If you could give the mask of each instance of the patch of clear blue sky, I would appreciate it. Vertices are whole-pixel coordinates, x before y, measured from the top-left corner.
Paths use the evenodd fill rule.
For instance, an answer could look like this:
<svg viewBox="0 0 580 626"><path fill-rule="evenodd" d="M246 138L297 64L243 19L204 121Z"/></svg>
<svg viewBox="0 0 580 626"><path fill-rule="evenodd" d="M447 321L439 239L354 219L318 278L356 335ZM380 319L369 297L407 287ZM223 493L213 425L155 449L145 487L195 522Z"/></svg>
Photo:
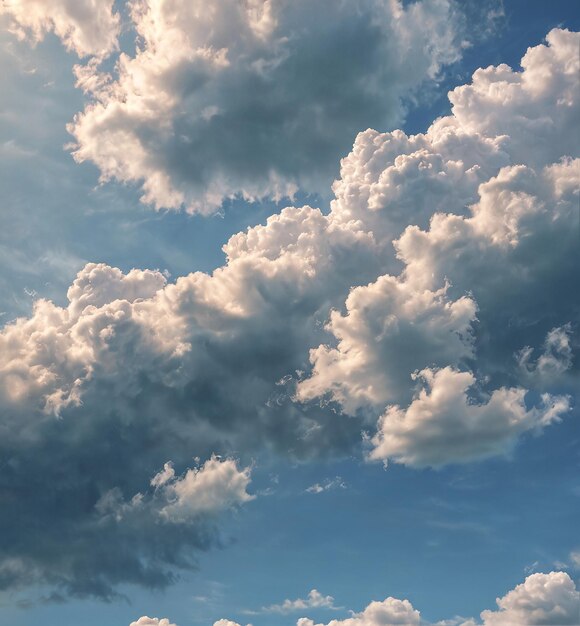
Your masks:
<svg viewBox="0 0 580 626"><path fill-rule="evenodd" d="M499 460L435 471L415 471L396 466L366 465L355 459L293 467L275 460L259 459L253 489L274 488L274 492L247 505L225 527L231 544L200 557L200 568L163 594L125 588L130 601L110 604L91 601L17 609L2 604L11 598L0 598L0 622L16 626L125 626L142 614L168 617L181 626L203 626L223 616L256 626L287 626L304 613L323 622L347 612L311 611L285 616L270 614L249 616L242 611L305 596L312 587L335 597L337 605L360 611L369 601L389 596L408 597L427 619L440 619L457 614L475 616L525 577L529 565L546 572L580 545L577 529L579 440L575 415L546 430L541 438L527 437L515 451L513 461ZM221 247L231 234L264 220L280 208L272 203L247 205L238 201L225 208L223 217L191 217L178 213L154 213L139 204L135 190L114 183L95 189L98 173L92 165L76 165L62 147L70 138L63 127L82 106L82 98L72 85L71 58L52 37L32 51L3 37L0 50L6 70L0 97L2 103L0 169L0 311L7 312L0 322L29 311L31 300L23 288L62 302L69 282L85 261L102 261L128 270L132 267L157 267L177 276L193 270L210 270L224 262ZM425 103L411 111L404 127L407 132L423 131L435 117L448 113L447 90L466 81L477 67L504 62L516 68L527 46L536 45L555 25L579 29L579 8L570 0L547 1L511 0L505 3L506 23L489 40L467 51L462 62L450 70ZM340 475L349 487L313 495L304 492L309 485ZM36 73L16 72L11 76L9 48L19 54L21 68L36 68ZM279 475L279 484L271 484L271 474ZM319 200L324 210L327 198Z"/></svg>

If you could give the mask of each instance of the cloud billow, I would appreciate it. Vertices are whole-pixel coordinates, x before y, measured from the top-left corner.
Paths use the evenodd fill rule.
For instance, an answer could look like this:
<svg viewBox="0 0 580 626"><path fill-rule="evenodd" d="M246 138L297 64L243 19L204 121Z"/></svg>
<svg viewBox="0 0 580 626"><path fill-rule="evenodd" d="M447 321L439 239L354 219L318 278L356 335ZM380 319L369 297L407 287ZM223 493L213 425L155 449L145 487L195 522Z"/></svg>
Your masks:
<svg viewBox="0 0 580 626"><path fill-rule="evenodd" d="M570 141L569 124L578 111L577 34L558 29L549 33L546 44L528 50L519 73L502 66L475 73L472 83L452 91L453 114L435 121L426 133L412 136L368 130L358 134L351 152L342 162L329 215L311 207L288 207L263 224L233 236L224 247L228 262L210 274L195 272L171 282L159 271L135 269L128 273L94 262L82 269L69 290L67 306L39 299L31 316L7 325L0 333L0 454L4 464L0 479L0 494L14 514L0 520L0 584L4 589L42 582L66 593L108 596L123 582L162 587L177 569L191 566L196 552L217 542L215 519L206 524L207 512L192 516L187 495L212 486L187 470L194 455L207 459L236 450L245 457L266 451L304 459L359 452L364 428L371 457L422 468L510 454L522 434L540 431L567 415L578 371L578 320L577 207L578 153ZM230 464L218 483L225 501L235 506L245 502L246 474ZM541 133L507 134L511 117L518 128L541 128ZM158 533L170 523L172 533Z"/></svg>
<svg viewBox="0 0 580 626"><path fill-rule="evenodd" d="M76 141L73 153L76 160L96 163L104 180L113 179L142 185L144 201L158 208L180 208L203 213L217 211L225 199L240 196L248 199L289 197L298 189L324 193L336 172L339 158L347 152L357 131L367 127L392 127L403 118L402 100L426 80L435 78L443 66L460 58L462 17L450 0L423 0L405 8L402 3L367 0L351 3L268 0L220 0L214 3L183 1L169 3L140 0L130 4L131 23L138 36L136 54L121 53L114 75L103 74L93 62L77 67L78 86L91 95L91 101L68 127Z"/></svg>

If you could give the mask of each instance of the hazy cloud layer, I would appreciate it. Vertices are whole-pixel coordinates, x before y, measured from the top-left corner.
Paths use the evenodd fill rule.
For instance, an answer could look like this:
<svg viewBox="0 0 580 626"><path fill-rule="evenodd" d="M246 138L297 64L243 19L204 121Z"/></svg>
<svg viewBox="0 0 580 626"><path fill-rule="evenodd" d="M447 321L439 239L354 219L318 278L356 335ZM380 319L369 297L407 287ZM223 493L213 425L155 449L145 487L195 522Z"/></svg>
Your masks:
<svg viewBox="0 0 580 626"><path fill-rule="evenodd" d="M519 73L503 67L476 72L472 83L453 91L454 114L439 120L423 135L369 131L359 134L334 187L336 197L329 215L311 207L287 208L260 225L232 237L224 247L228 262L210 275L198 271L171 282L158 271L136 269L126 274L104 264L87 264L70 287L67 307L39 299L32 316L7 325L0 334L0 453L5 462L0 478L1 497L16 513L1 520L0 587L43 582L70 593L109 595L117 584L131 582L154 586L170 583L172 568L191 566L188 548L204 548L216 541L215 525L198 523L195 507L204 502L205 513L214 510L214 495L231 504L246 501L248 474L226 461L210 460L204 470L221 469L218 474L187 471L192 458L239 451L243 457L265 450L305 459L360 450L362 429L368 431L371 457L419 466L463 462L509 452L522 433L539 430L566 415L578 370L578 280L578 163L569 130L578 109L578 34L554 29L546 44L528 50ZM173 530L154 543L160 519ZM530 132L507 135L510 119ZM212 474L221 486L202 479Z"/></svg>
<svg viewBox="0 0 580 626"><path fill-rule="evenodd" d="M238 195L248 199L291 196L297 189L326 192L340 157L347 153L357 132L368 127L392 127L403 118L402 98L426 80L435 78L442 66L460 58L462 17L451 0L422 0L405 7L400 1L362 0L352 3L269 0L222 0L211 2L136 0L130 4L131 21L139 39L135 55L121 53L114 74L103 73L93 62L77 67L78 86L88 93L92 100L68 128L77 141L73 154L78 161L92 160L100 169L102 178L140 184L144 201L158 208L185 208L189 211L208 212L218 210L224 199Z"/></svg>

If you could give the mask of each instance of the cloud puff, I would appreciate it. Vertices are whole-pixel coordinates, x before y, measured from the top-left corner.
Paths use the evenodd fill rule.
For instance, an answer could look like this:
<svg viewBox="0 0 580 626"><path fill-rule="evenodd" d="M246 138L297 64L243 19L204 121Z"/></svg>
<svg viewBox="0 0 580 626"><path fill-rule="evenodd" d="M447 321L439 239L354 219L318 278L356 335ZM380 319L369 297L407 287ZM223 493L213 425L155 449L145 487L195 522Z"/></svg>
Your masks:
<svg viewBox="0 0 580 626"><path fill-rule="evenodd" d="M570 410L568 398L545 395L540 406L527 410L524 402L525 390L520 388L501 388L494 391L486 402L481 404L475 403L467 396L467 391L476 381L470 372L459 372L448 367L440 370L423 369L419 375L427 385L404 411L398 406L391 406L380 419L378 432L372 439L371 459L390 459L415 467L438 466L453 462L464 462L509 452L520 434L528 430L538 430L558 420Z"/></svg>
<svg viewBox="0 0 580 626"><path fill-rule="evenodd" d="M420 615L419 611L415 610L412 605L408 600L401 600L391 597L389 597L381 602L373 601L360 613L353 614L352 617L342 620L331 620L326 626L419 626L420 622ZM320 624L315 624L313 620L306 618L300 618L297 623L297 626L325 626Z"/></svg>
<svg viewBox="0 0 580 626"><path fill-rule="evenodd" d="M268 612L285 614L309 608L315 608L336 609L333 597L329 595L325 596L315 589L312 589L306 598L300 598L293 600L287 599L280 604L276 604L261 608L263 612Z"/></svg>
<svg viewBox="0 0 580 626"><path fill-rule="evenodd" d="M144 616L133 622L129 626L177 626L174 624L169 622L168 618L152 618Z"/></svg>
<svg viewBox="0 0 580 626"><path fill-rule="evenodd" d="M80 57L91 55L103 57L117 50L117 38L120 32L120 21L119 14L114 12L114 0L54 0L48 3L43 0L10 0L10 2L3 2L0 8L0 14L6 14L9 19L10 29L21 39L30 37L33 42L38 42L49 32L54 32L63 42L67 49L73 51Z"/></svg>
<svg viewBox="0 0 580 626"><path fill-rule="evenodd" d="M142 185L143 201L159 208L185 208L189 211L214 212L227 197L242 196L247 199L290 196L299 188L319 192L331 181L339 158L346 153L360 128L393 126L403 115L401 99L427 79L434 79L442 66L460 58L461 18L449 0L423 0L404 7L403 2L368 0L350 3L267 0L218 0L208 9L206 2L136 0L129 4L133 26L139 37L135 55L121 53L114 76L100 72L93 63L77 68L79 86L92 95L92 101L68 128L76 139L75 160L95 162L104 180L113 179Z"/></svg>
<svg viewBox="0 0 580 626"><path fill-rule="evenodd" d="M477 94L482 119L475 109L437 120L424 135L365 131L358 136L335 187L336 198L328 215L312 207L287 208L258 226L233 236L224 247L227 262L210 275L198 271L170 282L159 271L133 270L127 274L103 264L88 264L71 284L66 307L39 299L31 316L17 320L0 331L0 453L7 461L0 476L0 488L15 515L0 518L4 552L0 553L0 588L40 581L67 592L107 595L119 583L162 585L171 581L171 567L189 567L183 547L209 547L216 537L209 527L174 522L162 545L147 540L160 521L189 519L191 498L201 486L199 472L183 473L193 455L204 458L237 450L247 458L262 450L303 458L351 453L360 446L360 431L376 429L375 455L417 465L445 463L507 452L521 432L542 428L564 412L565 401L557 396L573 391L579 367L576 319L580 314L577 254L577 156L562 122L578 104L577 34L559 30L550 32L547 44L528 50L522 72L488 70L456 94L456 101ZM495 135L508 117L543 123L551 139L524 149L524 136ZM248 478L232 470L223 494L238 500ZM526 403L526 388L546 399L535 408ZM415 371L424 372L429 388L417 394ZM139 555L163 548L144 569ZM139 519L137 507L145 507L149 514ZM61 547L70 546L65 563ZM506 99L496 99L505 87Z"/></svg>
<svg viewBox="0 0 580 626"><path fill-rule="evenodd" d="M497 599L499 611L485 610L481 614L484 626L511 626L515 624L525 624L529 626L551 624L560 626L577 624L580 613L580 594L570 576L563 572L551 572L547 574L539 573L533 574L526 578L525 582L517 586L501 598Z"/></svg>
<svg viewBox="0 0 580 626"><path fill-rule="evenodd" d="M477 306L472 299L464 296L453 302L447 300L445 287L435 291L418 288L411 282L402 282L391 276L382 276L375 283L352 290L346 301L346 315L333 311L326 329L339 340L336 349L323 344L309 353L314 372L298 385L297 397L301 400L308 400L324 394L341 404L346 413L355 414L357 409L366 404L380 406L409 392L409 375L426 363L445 365L449 363L457 364L473 355L471 323L475 320Z"/></svg>

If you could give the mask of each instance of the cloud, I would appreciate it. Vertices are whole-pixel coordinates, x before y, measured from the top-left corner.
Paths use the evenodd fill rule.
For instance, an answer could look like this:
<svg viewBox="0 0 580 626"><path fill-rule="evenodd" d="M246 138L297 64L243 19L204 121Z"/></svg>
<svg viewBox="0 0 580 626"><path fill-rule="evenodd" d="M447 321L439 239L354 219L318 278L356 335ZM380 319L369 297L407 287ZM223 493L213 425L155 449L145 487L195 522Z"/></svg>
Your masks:
<svg viewBox="0 0 580 626"><path fill-rule="evenodd" d="M449 463L470 461L507 453L512 449L518 436L528 430L540 430L551 423L559 421L569 410L569 399L562 397L543 396L541 405L528 410L524 402L525 390L520 388L501 388L494 391L486 402L479 404L468 398L467 391L476 381L470 372L459 372L448 367L440 370L425 369L418 374L425 382L428 389L421 390L406 410L394 405L380 418L378 433L372 439L371 459L389 459L415 467L440 466Z"/></svg>
<svg viewBox="0 0 580 626"><path fill-rule="evenodd" d="M91 55L98 57L106 57L117 49L117 39L120 32L120 21L119 14L114 12L114 0L57 0L47 3L42 0L11 0L1 4L0 13L8 16L10 28L19 39L29 38L35 43L43 39L46 33L53 32L60 38L67 49L74 52L80 57Z"/></svg>
<svg viewBox="0 0 580 626"><path fill-rule="evenodd" d="M186 471L193 457L236 454L244 465L262 451L303 459L360 453L362 429L375 436L375 456L416 465L439 465L508 452L521 433L538 431L564 413L566 393L574 393L579 364L576 320L580 313L577 254L577 159L568 128L578 101L577 34L555 29L545 44L527 51L521 73L498 67L475 75L472 83L453 92L454 114L438 120L423 134L360 132L334 189L336 196L328 215L312 207L288 207L261 224L233 236L224 247L227 262L210 274L195 272L171 282L159 271L136 269L126 273L104 264L88 263L70 286L67 305L37 299L33 314L6 325L0 333L0 455L7 460L0 477L0 488L14 515L1 518L0 588L45 583L61 593L109 595L123 582L157 587L169 583L179 568L192 566L189 555L218 541L214 524L189 523L192 502L214 502L195 497L202 483L200 473ZM238 501L245 490L247 474L222 465L223 496ZM530 135L507 136L509 117L530 125ZM162 523L172 527L159 543L151 539ZM533 134L540 121L550 141ZM428 377L422 392L415 371Z"/></svg>
<svg viewBox="0 0 580 626"><path fill-rule="evenodd" d="M176 624L170 623L167 618L152 618L144 616L133 622L129 626L176 626Z"/></svg>
<svg viewBox="0 0 580 626"><path fill-rule="evenodd" d="M580 613L580 594L570 576L563 572L551 572L547 574L540 573L532 574L521 584L496 601L499 608L497 611L485 610L481 614L484 626L511 626L515 624L525 624L531 626L543 624L551 624L560 626L577 624Z"/></svg>
<svg viewBox="0 0 580 626"><path fill-rule="evenodd" d="M25 536L20 537L9 521L3 521L2 530L16 542L3 545L0 555L0 584L5 588L18 588L35 584L46 584L55 589L52 598L56 600L67 594L81 597L92 595L110 599L116 595L115 586L122 582L162 588L176 579L176 570L195 568L197 553L220 543L218 524L221 515L254 498L245 490L249 483L249 468L239 470L234 460L213 457L199 467L187 470L182 477L172 476L153 490L138 492L128 498L124 495L127 482L121 473L110 472L111 483L120 483L107 489L105 473L84 476L80 470L67 476L70 466L61 465L60 485L46 484L33 503L20 502L15 494L5 493L14 503L11 508ZM34 532L36 506L43 506L43 545L24 540ZM66 502L66 514L46 509L56 501ZM13 479L13 488L22 483L14 471L14 456L7 470ZM90 459L81 453L77 463L90 463ZM140 618L139 626L156 622ZM72 493L82 500L77 502L71 497ZM31 470L23 466L21 473Z"/></svg>
<svg viewBox="0 0 580 626"><path fill-rule="evenodd" d="M373 601L360 613L353 614L352 617L342 620L331 620L326 626L419 626L420 622L420 615L419 611L415 610L412 605L408 600L401 600L391 597L389 597L381 602ZM300 618L297 622L297 626L325 626L320 624L315 624L313 620L306 618Z"/></svg>
<svg viewBox="0 0 580 626"><path fill-rule="evenodd" d="M334 598L329 595L325 596L315 589L312 589L306 598L300 598L293 600L287 599L280 604L276 604L261 608L261 612L266 612L286 614L304 609L313 608L335 609L337 608L334 604Z"/></svg>
<svg viewBox="0 0 580 626"><path fill-rule="evenodd" d="M141 185L144 202L160 207L207 213L217 210L225 199L240 195L247 199L289 197L298 189L325 192L340 157L348 151L353 137L361 128L393 126L403 117L402 99L428 80L436 78L442 67L460 57L463 21L451 0L423 0L404 7L403 3L368 0L350 3L267 0L218 0L208 12L205 1L156 2L140 0L130 3L132 24L139 37L135 54L122 53L113 76L90 64L77 67L78 86L91 95L91 101L68 127L77 142L73 153L76 161L91 161L99 167L102 180L114 179Z"/></svg>
<svg viewBox="0 0 580 626"><path fill-rule="evenodd" d="M347 485L340 476L337 476L333 479L327 479L322 483L316 483L308 487L305 491L312 494L318 494L335 488L346 489Z"/></svg>
<svg viewBox="0 0 580 626"><path fill-rule="evenodd" d="M538 573L528 576L522 584L518 585L501 598L497 599L499 611L485 610L481 613L482 626L510 626L523 625L530 626L541 625L560 626L577 624L580 611L580 594L571 578L564 572L551 572L546 574ZM296 626L417 626L428 623L421 620L419 611L415 609L409 601L390 597L381 602L373 601L361 613L353 613L351 617L343 620L331 620L327 625L315 624L313 620L306 618L300 618ZM473 619L463 621L460 617L441 621L433 625L477 626L477 621Z"/></svg>

